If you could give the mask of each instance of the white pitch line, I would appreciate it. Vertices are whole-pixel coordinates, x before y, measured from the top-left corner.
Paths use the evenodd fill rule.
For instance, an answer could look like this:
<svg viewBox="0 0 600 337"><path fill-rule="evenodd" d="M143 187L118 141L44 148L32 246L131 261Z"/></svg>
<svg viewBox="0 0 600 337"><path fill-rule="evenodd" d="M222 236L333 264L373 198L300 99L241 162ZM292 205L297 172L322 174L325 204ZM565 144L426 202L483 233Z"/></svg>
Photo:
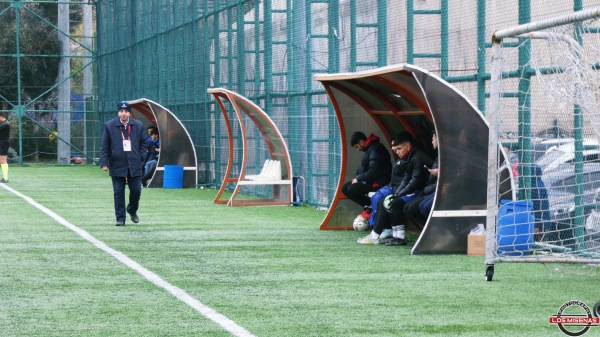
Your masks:
<svg viewBox="0 0 600 337"><path fill-rule="evenodd" d="M0 184L0 186L25 200L27 202L52 218L59 223L73 231L95 246L116 258L120 262L132 269L157 286L164 289L180 300L200 313L201 315L214 322L233 335L240 337L255 337L254 335L225 316L219 313L215 310L203 304L191 296L182 289L171 284L163 279L159 276L139 264L122 253L110 247L84 230L72 224L57 214L37 202L31 198L13 189L5 184Z"/></svg>

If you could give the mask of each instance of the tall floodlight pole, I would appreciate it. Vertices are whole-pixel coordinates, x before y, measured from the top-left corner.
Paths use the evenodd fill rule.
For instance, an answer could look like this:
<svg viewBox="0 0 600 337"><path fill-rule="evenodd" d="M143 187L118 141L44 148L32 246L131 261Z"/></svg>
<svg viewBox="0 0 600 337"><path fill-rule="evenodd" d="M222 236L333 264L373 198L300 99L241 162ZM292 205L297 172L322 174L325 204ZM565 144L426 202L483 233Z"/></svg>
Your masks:
<svg viewBox="0 0 600 337"><path fill-rule="evenodd" d="M69 4L65 3L59 3L58 8L58 38L61 44L61 56L59 66L58 83L62 83L58 87L58 104L57 129L59 137L57 153L57 164L62 165L70 164L70 154L71 116L70 112L71 110L70 93L71 89L70 72L70 45L69 34L70 30L69 17Z"/></svg>
<svg viewBox="0 0 600 337"><path fill-rule="evenodd" d="M92 5L83 5L83 14L84 36L83 40L84 50L84 62L90 62L90 65L84 68L83 73L83 96L85 107L83 117L83 147L84 153L88 154L87 139L87 116L86 112L89 111L88 106L88 101L92 101L93 95L92 89L93 69L91 64L92 58L92 27Z"/></svg>

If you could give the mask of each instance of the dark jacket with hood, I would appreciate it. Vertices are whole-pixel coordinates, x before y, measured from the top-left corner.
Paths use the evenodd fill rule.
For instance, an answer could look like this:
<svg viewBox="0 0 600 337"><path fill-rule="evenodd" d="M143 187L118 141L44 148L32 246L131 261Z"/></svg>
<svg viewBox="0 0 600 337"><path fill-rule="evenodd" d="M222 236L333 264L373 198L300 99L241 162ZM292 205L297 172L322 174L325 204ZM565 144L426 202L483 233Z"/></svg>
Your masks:
<svg viewBox="0 0 600 337"><path fill-rule="evenodd" d="M372 134L367 137L364 145L365 147L365 152L362 157L361 164L357 170L356 174L356 179L373 187L389 185L392 166L390 153L380 141L379 137Z"/></svg>

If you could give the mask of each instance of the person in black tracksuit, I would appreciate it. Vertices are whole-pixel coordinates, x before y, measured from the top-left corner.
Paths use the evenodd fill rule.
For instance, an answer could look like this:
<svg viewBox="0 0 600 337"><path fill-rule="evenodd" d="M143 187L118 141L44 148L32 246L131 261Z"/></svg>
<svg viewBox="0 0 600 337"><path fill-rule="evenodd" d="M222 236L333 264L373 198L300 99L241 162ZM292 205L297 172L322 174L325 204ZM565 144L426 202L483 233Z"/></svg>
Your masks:
<svg viewBox="0 0 600 337"><path fill-rule="evenodd" d="M364 151L359 168L357 169L355 178L351 181L345 183L342 187L342 191L344 195L362 207L366 208L371 205L371 200L367 193L376 191L381 187L389 184L391 175L391 157L389 152L380 141L379 137L371 134L367 137L363 132L355 132L351 138L351 144L357 151Z"/></svg>
<svg viewBox="0 0 600 337"><path fill-rule="evenodd" d="M407 203L404 208L404 213L409 217L420 223L424 223L427 219L431 210L437 187L437 183L439 172L438 156L436 158L432 166L428 169L429 173L429 177L423 191L421 196ZM434 132L432 135L432 145L434 150L437 150L438 146L437 136Z"/></svg>
<svg viewBox="0 0 600 337"><path fill-rule="evenodd" d="M359 244L379 244L379 238L383 230L391 228L393 232L393 238L385 244L394 246L399 245L406 245L405 232L405 227L404 205L411 200L419 196L427 178L427 171L424 166L432 163L423 152L412 144L412 135L408 132L404 131L393 137L392 144L392 148L399 158L393 168L392 184L393 188L393 193L386 198L380 201L377 207L381 210L376 213L375 226L372 232L365 237L357 239Z"/></svg>

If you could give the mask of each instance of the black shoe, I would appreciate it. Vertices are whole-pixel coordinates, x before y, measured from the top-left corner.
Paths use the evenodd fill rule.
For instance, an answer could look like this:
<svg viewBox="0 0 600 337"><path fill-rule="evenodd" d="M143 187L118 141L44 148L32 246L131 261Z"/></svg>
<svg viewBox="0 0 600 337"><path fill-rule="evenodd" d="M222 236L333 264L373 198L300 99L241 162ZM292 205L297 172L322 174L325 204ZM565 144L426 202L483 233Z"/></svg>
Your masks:
<svg viewBox="0 0 600 337"><path fill-rule="evenodd" d="M0 183L7 183L10 181L3 179L2 180L1 178Z"/></svg>
<svg viewBox="0 0 600 337"><path fill-rule="evenodd" d="M137 214L130 214L132 222L135 223L139 223L139 216L138 218Z"/></svg>
<svg viewBox="0 0 600 337"><path fill-rule="evenodd" d="M118 226L124 226L125 224L125 222L123 221L117 221L115 225Z"/></svg>
<svg viewBox="0 0 600 337"><path fill-rule="evenodd" d="M392 238L392 239L384 244L387 246L402 246L407 245L408 241L406 239L396 238Z"/></svg>

